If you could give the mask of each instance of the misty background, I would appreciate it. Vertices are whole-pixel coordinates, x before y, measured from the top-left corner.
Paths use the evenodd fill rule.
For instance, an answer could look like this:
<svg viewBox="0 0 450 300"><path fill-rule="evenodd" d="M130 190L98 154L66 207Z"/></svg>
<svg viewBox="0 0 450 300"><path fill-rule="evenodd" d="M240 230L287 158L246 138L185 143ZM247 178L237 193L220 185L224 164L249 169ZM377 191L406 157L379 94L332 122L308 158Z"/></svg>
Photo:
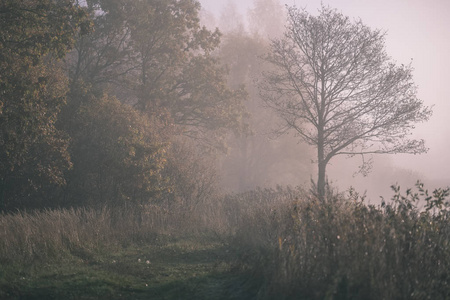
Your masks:
<svg viewBox="0 0 450 300"><path fill-rule="evenodd" d="M418 87L418 96L426 106L433 107L433 115L427 123L417 124L413 134L414 138L424 139L429 150L425 155L374 155L372 171L366 176L357 173L361 161L360 157L347 158L340 157L331 161L328 168L328 179L342 191L352 186L359 192L367 191L368 201L377 202L380 196L388 198L392 195L390 185L399 184L402 189L413 187L417 180L422 181L428 189L448 186L450 182L450 175L447 170L450 165L450 155L448 138L450 134L448 115L450 108L450 92L447 86L450 62L450 21L448 17L450 2L443 0L427 2L418 0L376 1L340 0L333 1L305 0L280 1L276 0L223 0L201 0L202 10L202 23L211 28L218 27L224 34L224 45L232 35L240 34L258 38L266 41L282 33L285 20L284 9L286 5L306 8L310 13L316 13L322 3L336 9L351 18L360 19L368 26L387 31L386 48L387 52L397 64L412 64L414 71L414 81ZM234 168L232 164L243 164L234 158L224 164L224 184L227 189L240 191L260 186L270 186L275 184L308 185L311 178L315 179L316 166L311 163L316 151L298 143L298 137L284 137L280 140L272 140L266 133L270 131L270 123L275 124L276 120L269 122L267 118L262 117L264 126L258 127L256 136L275 146L281 159L270 166L253 162L253 172L258 172L259 177L245 184L241 183L247 175ZM249 109L252 117L258 120L266 113L257 100L251 101L254 107ZM252 95L253 77L248 82L244 82ZM247 60L259 61L257 57L246 52ZM265 53L262 41L260 54ZM267 163L267 158L259 161ZM233 65L230 74L233 78ZM257 97L256 93L251 97Z"/></svg>

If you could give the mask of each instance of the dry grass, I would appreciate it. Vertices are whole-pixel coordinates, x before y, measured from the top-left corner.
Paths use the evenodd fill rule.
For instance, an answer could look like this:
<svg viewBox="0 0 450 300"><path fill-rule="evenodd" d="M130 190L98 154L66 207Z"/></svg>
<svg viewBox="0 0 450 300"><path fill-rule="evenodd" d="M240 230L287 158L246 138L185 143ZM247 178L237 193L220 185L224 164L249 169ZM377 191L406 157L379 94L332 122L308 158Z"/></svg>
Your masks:
<svg viewBox="0 0 450 300"><path fill-rule="evenodd" d="M85 208L46 210L30 212L21 212L0 215L0 262L9 263L16 261L21 263L39 260L47 260L60 258L67 254L84 256L113 247L120 247L132 244L152 243L162 234L187 227L181 225L185 220L175 213L157 206L147 206L145 207L128 207L95 209Z"/></svg>

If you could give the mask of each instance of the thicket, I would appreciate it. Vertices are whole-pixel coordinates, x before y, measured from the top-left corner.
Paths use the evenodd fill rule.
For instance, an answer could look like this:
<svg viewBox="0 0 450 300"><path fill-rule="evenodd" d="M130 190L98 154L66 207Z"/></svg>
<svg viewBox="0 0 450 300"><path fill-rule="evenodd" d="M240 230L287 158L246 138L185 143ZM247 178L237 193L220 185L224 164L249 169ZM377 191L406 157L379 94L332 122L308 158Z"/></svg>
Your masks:
<svg viewBox="0 0 450 300"><path fill-rule="evenodd" d="M403 196L399 187L393 187L395 193L391 200L377 206L364 204L361 196L351 190L348 196L328 191L326 201L320 201L315 195L298 192L294 201L268 205L256 206L251 214L241 219L234 243L241 253L241 258L255 275L255 279L260 285L259 295L261 299L359 299L448 299L450 295L450 272L450 237L448 189L437 189L430 195L419 182L415 193L410 188ZM288 199L293 199L292 191L280 191L277 197ZM253 200L261 199L260 195L254 194Z"/></svg>

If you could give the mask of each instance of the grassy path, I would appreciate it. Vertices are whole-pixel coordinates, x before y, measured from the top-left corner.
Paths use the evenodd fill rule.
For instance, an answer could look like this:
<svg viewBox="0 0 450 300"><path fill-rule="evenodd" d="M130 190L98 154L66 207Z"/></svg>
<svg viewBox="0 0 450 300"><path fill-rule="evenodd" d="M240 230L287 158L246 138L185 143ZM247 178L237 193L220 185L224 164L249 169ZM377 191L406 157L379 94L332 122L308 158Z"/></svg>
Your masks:
<svg viewBox="0 0 450 300"><path fill-rule="evenodd" d="M160 245L148 245L140 247L128 247L108 253L94 255L87 253L80 252L70 259L56 263L36 263L31 266L19 267L7 266L0 272L0 299L157 299L251 299L255 297L247 283L249 276L238 272L233 266L234 257L232 251L220 242L210 239L187 239L168 242Z"/></svg>

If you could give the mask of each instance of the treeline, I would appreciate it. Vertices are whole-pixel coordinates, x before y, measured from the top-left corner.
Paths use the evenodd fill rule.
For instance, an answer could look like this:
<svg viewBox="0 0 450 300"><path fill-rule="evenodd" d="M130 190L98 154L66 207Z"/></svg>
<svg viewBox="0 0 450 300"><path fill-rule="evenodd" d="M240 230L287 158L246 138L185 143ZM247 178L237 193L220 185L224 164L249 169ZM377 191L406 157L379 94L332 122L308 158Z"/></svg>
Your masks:
<svg viewBox="0 0 450 300"><path fill-rule="evenodd" d="M150 201L183 201L190 197L199 201L205 193L214 190L214 169L210 168L214 152L222 148L226 136L231 133L242 134L248 132L244 104L247 94L243 87L230 88L227 82L227 71L215 53L220 43L221 33L201 26L199 16L200 4L193 0L147 1L119 0L87 0L81 5L74 1L33 0L29 1L3 1L0 5L0 161L0 206L2 210L64 206L99 205L107 203L142 203Z"/></svg>
<svg viewBox="0 0 450 300"><path fill-rule="evenodd" d="M267 134L278 121L274 115L263 109L255 80L267 68L259 58L267 49L270 38L282 33L284 24L284 8L275 0L255 0L249 19L249 30L245 29L232 6L226 7L218 24L206 18L199 2L195 0L146 1L124 0L53 1L47 0L3 1L0 5L0 91L0 209L4 211L26 208L61 207L153 202L180 203L211 198L220 187L233 191L247 191L259 186L272 186L279 183L296 185L308 181L311 173L310 151L288 136L274 140Z"/></svg>

